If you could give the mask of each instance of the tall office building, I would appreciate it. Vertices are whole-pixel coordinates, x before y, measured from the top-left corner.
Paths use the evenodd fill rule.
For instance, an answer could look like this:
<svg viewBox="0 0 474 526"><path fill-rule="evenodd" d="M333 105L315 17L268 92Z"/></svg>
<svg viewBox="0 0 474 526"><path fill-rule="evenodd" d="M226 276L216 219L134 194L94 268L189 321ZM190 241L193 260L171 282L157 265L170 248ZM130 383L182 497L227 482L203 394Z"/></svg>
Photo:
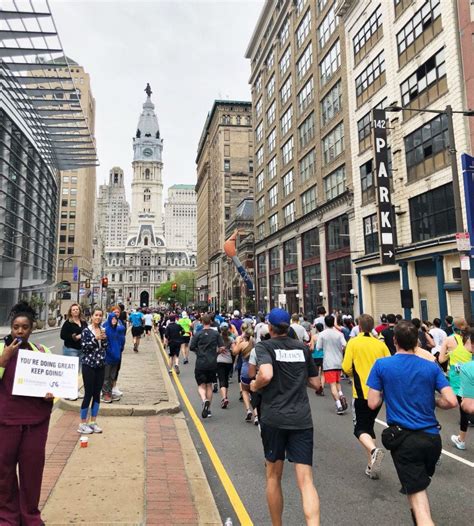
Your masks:
<svg viewBox="0 0 474 526"><path fill-rule="evenodd" d="M346 52L344 29L335 12L337 0L266 0L246 52L246 58L250 59L255 149L255 248L258 309L264 311L283 303L291 312L303 310L309 314L314 313L318 305L325 305L327 310L338 309L351 312L353 307L350 224L354 215L353 206L352 175L350 169L351 147L345 58Z"/></svg>
<svg viewBox="0 0 474 526"><path fill-rule="evenodd" d="M474 102L473 63L474 43L470 37L474 26L474 6L462 1L428 0L381 2L340 0L338 12L346 28L347 77L351 123L352 172L354 176L354 196L355 214L353 234L359 310L379 315L384 312L401 312L405 315L428 319L448 314L460 316L464 313L460 279L460 260L455 241L456 224L452 174L449 147L448 118L444 111L448 104L458 111L472 107ZM372 122L372 109L396 105L402 111L385 113L390 120L388 135L391 198L394 214L395 264L380 265L379 229L376 199L377 194ZM456 112L453 119L459 170L461 175L460 153L473 153L474 120ZM405 289L413 298L413 306L402 311L400 289ZM466 218L462 176L460 175L462 207L465 226Z"/></svg>
<svg viewBox="0 0 474 526"><path fill-rule="evenodd" d="M181 249L196 253L197 248L196 243L197 236L196 215L196 194L194 185L176 184L168 188L168 197L164 207L165 211L164 231L168 249Z"/></svg>
<svg viewBox="0 0 474 526"><path fill-rule="evenodd" d="M226 227L235 215L236 210L242 199L253 195L254 182L253 173L253 141L251 123L251 103L239 101L226 101L216 100L207 117L199 143L196 161L197 165L197 182L196 186L197 202L197 282L198 299L201 304L210 304L213 309L227 308L223 292L224 285L223 266L228 261L223 251L223 245L226 239Z"/></svg>

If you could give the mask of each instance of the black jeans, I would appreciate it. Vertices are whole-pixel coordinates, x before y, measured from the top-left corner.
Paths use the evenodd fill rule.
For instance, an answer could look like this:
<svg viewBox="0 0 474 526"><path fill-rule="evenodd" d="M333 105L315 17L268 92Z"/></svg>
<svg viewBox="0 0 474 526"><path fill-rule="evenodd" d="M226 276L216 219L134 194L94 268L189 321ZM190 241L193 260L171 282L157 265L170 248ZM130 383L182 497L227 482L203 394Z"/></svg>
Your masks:
<svg viewBox="0 0 474 526"><path fill-rule="evenodd" d="M458 396L457 395L458 405L459 403L460 419L460 430L467 433L469 421L469 415L461 408L462 397Z"/></svg>

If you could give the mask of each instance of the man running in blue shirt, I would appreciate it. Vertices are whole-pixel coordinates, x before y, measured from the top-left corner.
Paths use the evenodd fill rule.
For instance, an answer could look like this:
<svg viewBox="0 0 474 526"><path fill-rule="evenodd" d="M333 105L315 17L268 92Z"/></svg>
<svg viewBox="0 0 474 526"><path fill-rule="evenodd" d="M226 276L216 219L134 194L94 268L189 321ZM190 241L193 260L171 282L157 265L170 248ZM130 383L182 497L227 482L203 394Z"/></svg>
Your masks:
<svg viewBox="0 0 474 526"><path fill-rule="evenodd" d="M129 321L132 326L132 333L134 346L133 348L134 352L138 352L141 337L144 331L144 325L143 327L144 320L144 316L140 309L133 311L129 316Z"/></svg>

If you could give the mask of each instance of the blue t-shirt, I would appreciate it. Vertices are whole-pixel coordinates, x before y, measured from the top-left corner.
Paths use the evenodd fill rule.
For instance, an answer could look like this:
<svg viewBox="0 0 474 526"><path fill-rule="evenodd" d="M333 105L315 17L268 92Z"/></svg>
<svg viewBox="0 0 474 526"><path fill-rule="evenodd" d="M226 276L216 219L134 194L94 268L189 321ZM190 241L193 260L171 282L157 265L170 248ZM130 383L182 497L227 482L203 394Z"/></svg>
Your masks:
<svg viewBox="0 0 474 526"><path fill-rule="evenodd" d="M445 387L449 386L448 382L440 368L433 362L428 361L415 355L407 354L395 354L394 356L378 359L372 368L367 381L368 386L383 393L386 406L387 420L389 424L397 424L404 428L414 430L424 429L427 433L439 434L438 424L435 413L435 391L439 391Z"/></svg>
<svg viewBox="0 0 474 526"><path fill-rule="evenodd" d="M132 312L129 316L129 321L131 322L133 327L138 327L142 326L143 314L144 313L138 312Z"/></svg>

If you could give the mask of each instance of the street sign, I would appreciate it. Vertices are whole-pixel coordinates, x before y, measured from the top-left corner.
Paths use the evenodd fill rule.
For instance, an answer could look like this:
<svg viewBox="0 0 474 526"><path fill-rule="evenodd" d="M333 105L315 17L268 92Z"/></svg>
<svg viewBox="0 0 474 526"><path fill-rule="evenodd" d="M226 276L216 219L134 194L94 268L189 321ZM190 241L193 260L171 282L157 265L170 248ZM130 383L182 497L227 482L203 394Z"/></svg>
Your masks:
<svg viewBox="0 0 474 526"><path fill-rule="evenodd" d="M470 270L471 266L470 265L470 257L469 255L465 255L460 257L460 262L461 270Z"/></svg>
<svg viewBox="0 0 474 526"><path fill-rule="evenodd" d="M69 281L64 281L66 280L59 282L56 286L56 288L65 292L71 290L71 285Z"/></svg>
<svg viewBox="0 0 474 526"><path fill-rule="evenodd" d="M391 201L390 190L390 182L388 169L387 134L388 119L384 110L378 109L373 109L373 130L375 154L375 175L377 194L378 217L379 233L379 245L380 257L382 265L395 264L395 251L393 230L394 226L393 210Z"/></svg>
<svg viewBox="0 0 474 526"><path fill-rule="evenodd" d="M471 245L469 232L464 232L462 233L456 233L456 237L457 249L460 252L469 252L471 248Z"/></svg>
<svg viewBox="0 0 474 526"><path fill-rule="evenodd" d="M180 290L183 291L187 290L186 289L186 285L185 284L181 284L180 286Z"/></svg>
<svg viewBox="0 0 474 526"><path fill-rule="evenodd" d="M279 304L284 305L286 305L287 300L286 295L287 294L279 294L278 296L278 300Z"/></svg>
<svg viewBox="0 0 474 526"><path fill-rule="evenodd" d="M78 281L79 270L78 266L74 266L73 269L73 281Z"/></svg>

